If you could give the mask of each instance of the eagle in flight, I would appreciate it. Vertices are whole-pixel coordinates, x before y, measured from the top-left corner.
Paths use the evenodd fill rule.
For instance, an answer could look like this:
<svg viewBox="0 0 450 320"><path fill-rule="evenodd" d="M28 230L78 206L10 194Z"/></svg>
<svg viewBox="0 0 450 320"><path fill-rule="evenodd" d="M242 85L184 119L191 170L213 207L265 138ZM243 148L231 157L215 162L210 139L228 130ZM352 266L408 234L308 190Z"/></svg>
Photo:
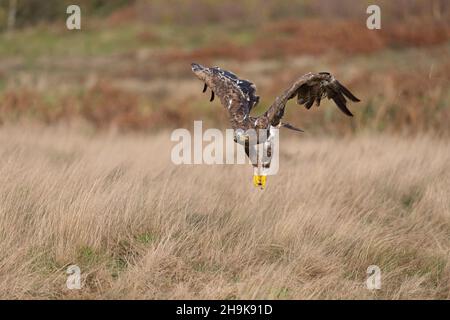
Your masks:
<svg viewBox="0 0 450 320"><path fill-rule="evenodd" d="M309 110L314 103L319 106L322 98L331 99L346 116L354 116L347 107L347 99L356 102L361 101L328 72L310 73L304 75L299 78L273 102L271 106L261 115L256 117L250 116L250 112L259 103L259 98L256 94L256 87L252 82L238 78L235 74L217 67L205 67L196 63L191 63L192 71L204 84L203 93L209 88L211 92L210 101L213 101L215 96L219 97L221 103L228 112L229 120L234 131L234 141L244 146L246 154L250 159L254 169L253 184L258 187L265 188L267 172L270 166L273 143L274 129L282 127L301 132L302 130L282 121L287 101L296 97L298 104L302 104ZM258 145L262 145L264 150L263 155L255 151ZM256 134L253 139L251 132L264 132L264 135Z"/></svg>

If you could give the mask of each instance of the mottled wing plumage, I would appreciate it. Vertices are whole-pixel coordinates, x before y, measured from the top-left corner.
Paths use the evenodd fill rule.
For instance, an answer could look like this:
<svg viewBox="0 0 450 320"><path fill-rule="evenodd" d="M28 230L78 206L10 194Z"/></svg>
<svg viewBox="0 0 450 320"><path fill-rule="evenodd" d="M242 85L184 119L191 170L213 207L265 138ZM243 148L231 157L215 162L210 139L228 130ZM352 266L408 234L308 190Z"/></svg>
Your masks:
<svg viewBox="0 0 450 320"><path fill-rule="evenodd" d="M247 130L248 129L267 129L271 126L276 127L284 127L293 130L302 131L289 124L281 122L284 112L286 104L290 99L296 98L298 104L302 104L309 110L314 103L318 106L323 98L327 98L333 100L340 110L348 116L353 116L347 107L347 99L356 102L360 101L355 96L328 72L312 73L308 73L301 77L289 88L281 95L279 96L264 114L258 117L250 117L250 111L259 103L259 96L256 95L256 86L250 81L241 79L231 72L217 67L208 68L196 63L191 63L192 70L198 78L204 82L203 93L209 88L211 91L211 96L210 101L213 101L215 96L219 97L221 104L225 107L228 112L231 125L235 129Z"/></svg>
<svg viewBox="0 0 450 320"><path fill-rule="evenodd" d="M257 105L259 101L259 96L256 95L256 86L250 81L238 78L235 74L229 71L222 69L218 67L213 67L212 70L217 73L231 81L239 88L248 103L249 113L251 109Z"/></svg>
<svg viewBox="0 0 450 320"><path fill-rule="evenodd" d="M220 99L221 103L226 109L228 111L231 124L233 128L247 128L249 124L249 114L251 110L259 101L259 96L256 95L256 86L250 81L241 79L231 72L217 67L207 68L193 63L193 70L199 72L199 76L205 83L203 90L204 93L208 87L211 91L211 96L210 101L213 101L216 95Z"/></svg>
<svg viewBox="0 0 450 320"><path fill-rule="evenodd" d="M287 101L296 97L298 104L302 104L309 110L314 103L319 106L322 98L332 99L341 111L348 116L353 116L347 107L347 99L356 102L361 101L357 98L328 72L321 72L316 74L310 73L305 75L300 78L288 89L280 96L275 101L266 113L272 125L277 125L279 124L284 113L284 109Z"/></svg>

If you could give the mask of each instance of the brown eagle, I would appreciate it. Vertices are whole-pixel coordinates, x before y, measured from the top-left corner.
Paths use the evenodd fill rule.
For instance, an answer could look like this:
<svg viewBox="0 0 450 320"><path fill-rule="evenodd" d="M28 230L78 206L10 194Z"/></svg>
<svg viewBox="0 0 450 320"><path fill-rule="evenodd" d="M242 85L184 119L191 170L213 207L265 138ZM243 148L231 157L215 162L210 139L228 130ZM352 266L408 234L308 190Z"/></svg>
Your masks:
<svg viewBox="0 0 450 320"><path fill-rule="evenodd" d="M297 79L284 93L277 97L270 107L261 115L256 117L250 116L250 112L259 103L259 98L256 94L256 87L252 82L238 78L235 74L217 67L208 68L196 63L191 63L192 70L197 77L204 82L203 93L210 87L211 93L210 101L214 101L214 96L218 96L222 104L228 112L229 120L234 131L234 140L245 147L246 154L250 159L254 168L254 175L253 179L254 185L264 188L266 181L266 171L270 166L272 146L273 129L283 127L301 132L302 130L282 121L286 104L291 99L296 98L298 104L302 104L309 110L314 103L319 107L321 99L326 98L333 100L339 109L348 116L353 116L347 107L347 99L356 102L361 101L328 72L310 73L304 75ZM251 152L261 143L265 151L261 157L258 152ZM257 135L254 140L249 132L259 132L264 131L266 135Z"/></svg>

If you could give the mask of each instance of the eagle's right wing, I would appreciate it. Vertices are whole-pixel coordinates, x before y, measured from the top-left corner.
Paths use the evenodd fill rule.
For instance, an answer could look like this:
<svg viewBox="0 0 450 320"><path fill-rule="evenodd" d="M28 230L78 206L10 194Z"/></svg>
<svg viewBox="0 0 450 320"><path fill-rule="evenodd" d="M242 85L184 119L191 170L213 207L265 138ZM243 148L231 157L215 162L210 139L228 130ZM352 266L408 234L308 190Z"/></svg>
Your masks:
<svg viewBox="0 0 450 320"><path fill-rule="evenodd" d="M199 79L204 82L203 92L205 92L207 88L211 88L211 96L210 101L214 100L215 96L219 97L221 104L225 107L229 114L231 123L233 128L240 128L243 122L247 119L252 108L256 106L259 101L259 96L256 95L256 87L252 82L238 78L235 74L217 67L208 68L194 63L192 65L192 69Z"/></svg>

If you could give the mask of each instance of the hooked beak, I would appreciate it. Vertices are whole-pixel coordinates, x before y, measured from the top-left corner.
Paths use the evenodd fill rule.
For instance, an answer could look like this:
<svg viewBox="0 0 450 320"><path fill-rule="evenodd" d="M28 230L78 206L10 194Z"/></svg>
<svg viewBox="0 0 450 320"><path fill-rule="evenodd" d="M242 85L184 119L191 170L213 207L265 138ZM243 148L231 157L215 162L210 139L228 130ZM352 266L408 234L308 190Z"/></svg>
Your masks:
<svg viewBox="0 0 450 320"><path fill-rule="evenodd" d="M193 72L197 72L202 70L205 68L199 64L195 63L191 63L191 67Z"/></svg>
<svg viewBox="0 0 450 320"><path fill-rule="evenodd" d="M208 73L208 68L196 63L192 63L191 66L193 72L197 77L198 78L206 83L207 77L206 77ZM207 85L209 86L208 82Z"/></svg>

